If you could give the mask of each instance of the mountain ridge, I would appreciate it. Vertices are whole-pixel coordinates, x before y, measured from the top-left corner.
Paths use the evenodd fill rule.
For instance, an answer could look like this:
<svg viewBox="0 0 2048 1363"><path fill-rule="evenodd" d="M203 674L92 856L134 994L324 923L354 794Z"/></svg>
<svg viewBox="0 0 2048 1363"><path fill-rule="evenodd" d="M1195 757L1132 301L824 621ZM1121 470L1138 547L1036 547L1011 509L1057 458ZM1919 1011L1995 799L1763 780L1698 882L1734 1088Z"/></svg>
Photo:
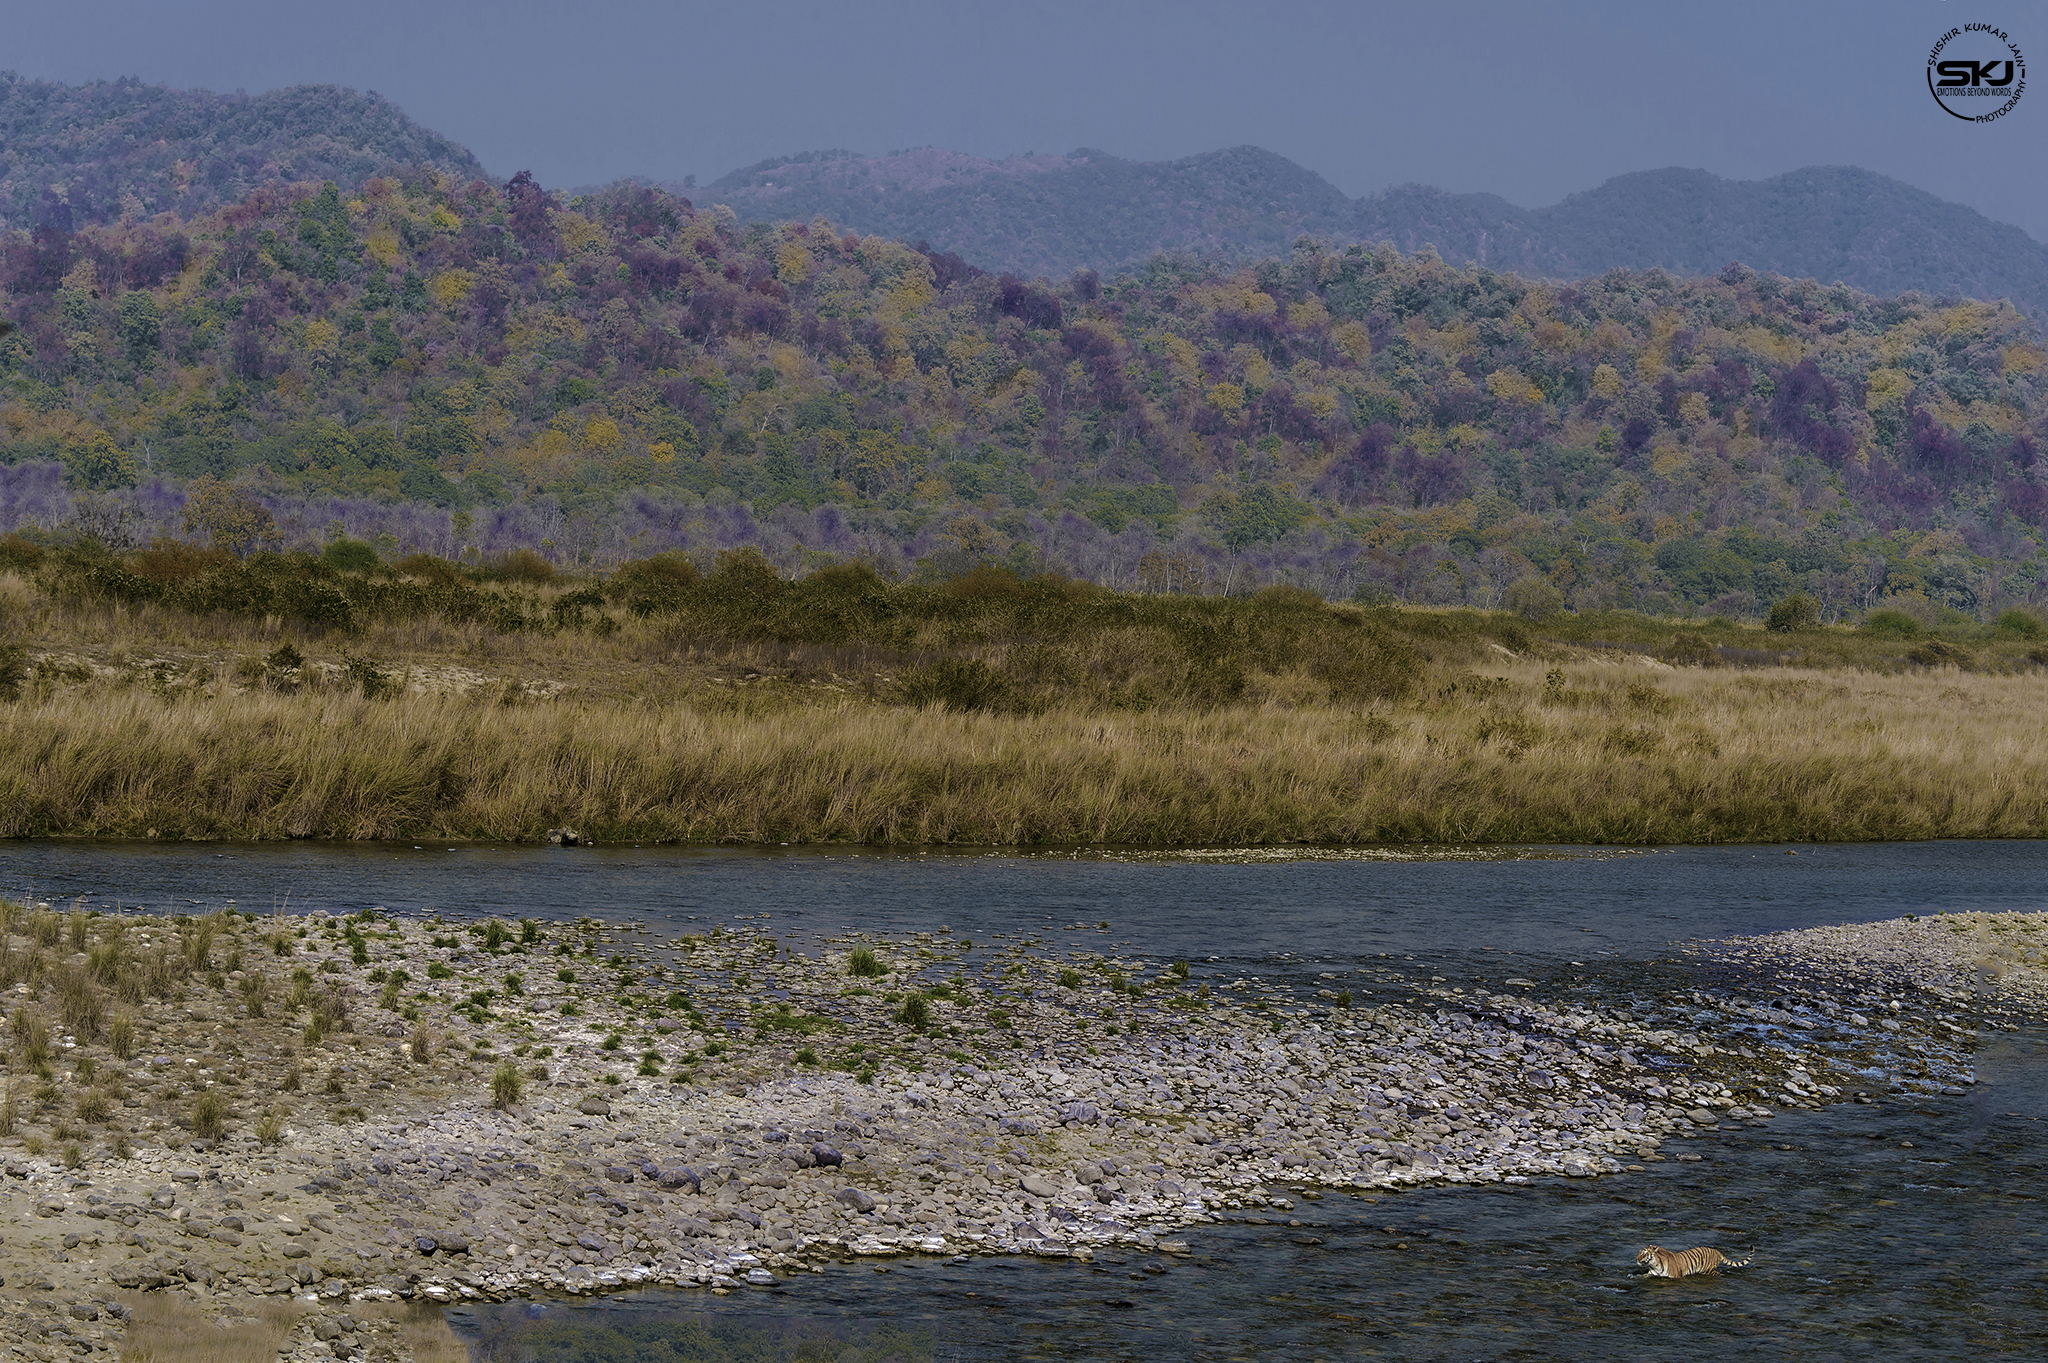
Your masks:
<svg viewBox="0 0 2048 1363"><path fill-rule="evenodd" d="M774 158L680 192L726 204L748 220L827 219L875 235L929 242L986 269L1055 277L1079 268L1129 271L1160 250L1247 257L1284 251L1304 233L1335 244L1391 242L1406 252L1432 245L1449 264L1476 263L1547 279L1583 278L1621 267L1707 276L1737 261L1754 269L1893 294L1906 291L2008 299L2032 315L2048 308L2048 248L2020 229L1887 176L1852 166L1814 166L1748 182L1681 167L1629 172L1543 208L1523 208L1499 196L1403 183L1353 200L1314 172L1261 147L1239 146L1170 161L1137 162L1092 149L988 159L926 147L867 158L840 151Z"/></svg>
<svg viewBox="0 0 2048 1363"><path fill-rule="evenodd" d="M133 77L73 85L25 78L13 71L0 71L0 232L27 228L56 211L79 225L170 212L188 216L243 199L254 186L271 181L333 181L351 186L388 167L428 163L474 179L485 171L469 150L423 126L384 96L335 85L296 85L251 96L147 84Z"/></svg>

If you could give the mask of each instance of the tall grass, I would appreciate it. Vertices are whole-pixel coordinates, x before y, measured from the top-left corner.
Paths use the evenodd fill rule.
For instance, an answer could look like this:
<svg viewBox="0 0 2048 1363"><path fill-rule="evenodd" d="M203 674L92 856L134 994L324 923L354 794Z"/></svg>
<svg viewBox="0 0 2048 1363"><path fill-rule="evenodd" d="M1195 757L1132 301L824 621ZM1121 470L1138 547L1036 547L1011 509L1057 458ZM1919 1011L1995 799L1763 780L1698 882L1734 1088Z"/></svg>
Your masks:
<svg viewBox="0 0 2048 1363"><path fill-rule="evenodd" d="M304 1309L295 1302L268 1300L253 1303L256 1320L224 1329L214 1321L218 1311L209 1312L186 1296L170 1292L123 1294L132 1311L126 1321L120 1356L124 1363L272 1363Z"/></svg>
<svg viewBox="0 0 2048 1363"><path fill-rule="evenodd" d="M1304 671L1269 677L1262 702L1134 712L1072 707L1027 714L915 709L857 700L777 706L761 715L628 701L514 709L456 696L229 695L209 699L65 692L0 708L0 837L54 834L276 837L529 839L566 824L602 840L1205 844L1296 840L1665 842L2042 836L2048 833L2048 683L2041 675L1675 670L1503 658L1497 665L1447 677L1398 706L1331 705ZM202 962L209 944L195 928L164 974Z"/></svg>

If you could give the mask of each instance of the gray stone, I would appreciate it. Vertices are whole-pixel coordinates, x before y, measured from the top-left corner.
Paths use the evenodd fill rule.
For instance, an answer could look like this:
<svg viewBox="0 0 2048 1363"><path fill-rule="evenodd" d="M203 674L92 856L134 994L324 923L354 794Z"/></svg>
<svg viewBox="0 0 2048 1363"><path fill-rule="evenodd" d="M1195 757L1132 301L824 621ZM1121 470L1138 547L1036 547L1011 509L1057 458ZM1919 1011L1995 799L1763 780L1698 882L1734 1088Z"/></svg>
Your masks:
<svg viewBox="0 0 2048 1363"><path fill-rule="evenodd" d="M414 1236L414 1248L423 1255L432 1255L438 1247L438 1239L431 1234L421 1233Z"/></svg>
<svg viewBox="0 0 2048 1363"><path fill-rule="evenodd" d="M190 1168L180 1168L173 1171L170 1176L174 1182L185 1183L197 1183L202 1181L203 1175L198 1169Z"/></svg>
<svg viewBox="0 0 2048 1363"><path fill-rule="evenodd" d="M848 1187L840 1190L835 1196L835 1201L859 1212L870 1212L876 1205L875 1199L865 1191L857 1188Z"/></svg>
<svg viewBox="0 0 2048 1363"><path fill-rule="evenodd" d="M840 1151L829 1144L815 1143L810 1147L810 1151L818 1167L839 1167L843 1165L844 1157Z"/></svg>
<svg viewBox="0 0 2048 1363"><path fill-rule="evenodd" d="M579 1105L579 1111L586 1115L607 1117L611 1116L612 1108L609 1102L600 1097L592 1096L584 1099Z"/></svg>
<svg viewBox="0 0 2048 1363"><path fill-rule="evenodd" d="M1023 1191L1032 1196L1044 1199L1053 1199L1059 1197L1059 1190L1052 1184L1036 1175L1027 1174L1020 1178L1019 1185Z"/></svg>

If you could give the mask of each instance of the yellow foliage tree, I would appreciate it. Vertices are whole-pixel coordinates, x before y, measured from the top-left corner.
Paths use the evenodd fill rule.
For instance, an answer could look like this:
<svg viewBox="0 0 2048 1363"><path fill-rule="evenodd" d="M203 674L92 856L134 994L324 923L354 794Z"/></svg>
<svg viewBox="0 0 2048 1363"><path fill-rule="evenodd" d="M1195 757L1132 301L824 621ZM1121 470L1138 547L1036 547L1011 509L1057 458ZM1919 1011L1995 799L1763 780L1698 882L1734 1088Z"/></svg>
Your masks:
<svg viewBox="0 0 2048 1363"><path fill-rule="evenodd" d="M776 256L778 278L791 283L799 283L809 278L814 262L811 253L801 242L788 241L780 249Z"/></svg>
<svg viewBox="0 0 2048 1363"><path fill-rule="evenodd" d="M444 271L436 276L429 285L429 291L434 300L442 306L454 306L466 299L474 289L478 277L470 271L458 268Z"/></svg>
<svg viewBox="0 0 2048 1363"><path fill-rule="evenodd" d="M1592 379L1592 390L1595 395L1605 400L1611 401L1617 399L1623 394L1624 386L1620 374L1613 366L1602 363L1595 368Z"/></svg>
<svg viewBox="0 0 2048 1363"><path fill-rule="evenodd" d="M188 485L183 517L187 532L207 534L214 546L240 556L275 539L275 524L272 515L244 489L204 476Z"/></svg>
<svg viewBox="0 0 2048 1363"><path fill-rule="evenodd" d="M608 417L596 417L587 422L582 433L582 444L585 449L603 455L614 455L623 447L624 437L618 425Z"/></svg>
<svg viewBox="0 0 2048 1363"><path fill-rule="evenodd" d="M1331 337L1341 351L1357 364L1364 364L1370 357L1372 353L1369 329L1359 321L1346 321L1332 330Z"/></svg>
<svg viewBox="0 0 2048 1363"><path fill-rule="evenodd" d="M1681 421L1688 425L1699 425L1705 422L1710 414L1708 401L1703 393L1695 391L1686 393L1681 399L1679 405L1679 414Z"/></svg>
<svg viewBox="0 0 2048 1363"><path fill-rule="evenodd" d="M1493 371L1489 376L1486 385L1490 393L1499 399L1531 405L1541 405L1545 400L1542 391L1520 371L1510 368Z"/></svg>
<svg viewBox="0 0 2048 1363"><path fill-rule="evenodd" d="M1238 384L1226 382L1213 385L1206 394L1206 400L1210 405L1226 415L1234 418L1243 410L1245 403L1244 389Z"/></svg>

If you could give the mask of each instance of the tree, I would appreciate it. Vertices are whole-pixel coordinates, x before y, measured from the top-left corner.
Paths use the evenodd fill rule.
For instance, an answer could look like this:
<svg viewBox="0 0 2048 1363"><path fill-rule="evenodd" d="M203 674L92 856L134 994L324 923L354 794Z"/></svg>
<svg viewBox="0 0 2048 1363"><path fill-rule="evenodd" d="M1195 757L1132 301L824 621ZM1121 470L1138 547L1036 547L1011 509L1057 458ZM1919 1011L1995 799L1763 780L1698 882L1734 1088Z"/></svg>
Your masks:
<svg viewBox="0 0 2048 1363"><path fill-rule="evenodd" d="M1819 603L1805 593L1795 593L1780 600L1772 607L1767 617L1766 626L1771 632L1786 633L1810 630L1819 624Z"/></svg>
<svg viewBox="0 0 2048 1363"><path fill-rule="evenodd" d="M1505 594L1504 603L1508 609L1532 621L1545 620L1561 612L1565 604L1564 594L1555 584L1546 579L1532 574L1521 578L1510 585Z"/></svg>
<svg viewBox="0 0 2048 1363"><path fill-rule="evenodd" d="M188 532L206 534L213 545L240 557L275 538L275 523L271 513L246 490L208 476L197 479L188 487L183 521Z"/></svg>
<svg viewBox="0 0 2048 1363"><path fill-rule="evenodd" d="M131 486L137 481L138 470L132 455L118 446L105 430L94 427L81 437L68 442L63 446L62 457L67 469L67 480L75 486L97 490Z"/></svg>

